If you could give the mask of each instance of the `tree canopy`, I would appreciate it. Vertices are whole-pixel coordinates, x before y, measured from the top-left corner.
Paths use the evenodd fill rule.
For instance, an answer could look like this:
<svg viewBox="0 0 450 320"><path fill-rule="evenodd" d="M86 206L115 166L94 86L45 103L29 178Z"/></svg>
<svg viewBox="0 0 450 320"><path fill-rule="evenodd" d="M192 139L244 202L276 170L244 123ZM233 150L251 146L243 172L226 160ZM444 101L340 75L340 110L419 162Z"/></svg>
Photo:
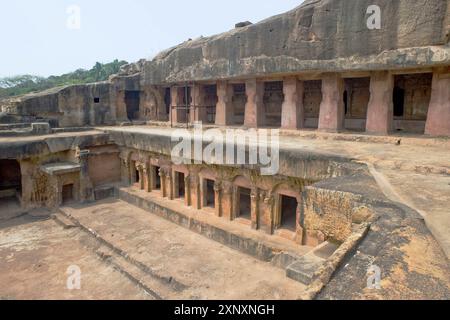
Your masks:
<svg viewBox="0 0 450 320"><path fill-rule="evenodd" d="M79 69L73 72L61 75L62 76L51 76L47 78L33 75L21 75L10 77L0 78L0 98L5 98L44 90L60 86L82 84L103 81L107 80L109 76L118 73L121 66L128 63L125 61L120 61L116 59L113 62L104 64L98 62L89 70Z"/></svg>

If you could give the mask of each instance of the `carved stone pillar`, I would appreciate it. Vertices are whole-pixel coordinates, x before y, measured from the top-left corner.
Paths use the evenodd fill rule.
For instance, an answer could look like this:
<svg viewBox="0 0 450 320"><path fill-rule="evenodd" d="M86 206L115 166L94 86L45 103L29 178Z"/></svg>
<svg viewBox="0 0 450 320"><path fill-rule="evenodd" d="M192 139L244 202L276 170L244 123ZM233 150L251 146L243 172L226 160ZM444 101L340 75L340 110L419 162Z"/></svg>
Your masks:
<svg viewBox="0 0 450 320"><path fill-rule="evenodd" d="M218 101L216 107L216 125L226 126L233 124L233 105L232 101L234 92L233 91L233 87L226 81L219 81L217 84L217 91Z"/></svg>
<svg viewBox="0 0 450 320"><path fill-rule="evenodd" d="M260 215L259 208L259 197L260 197L259 193L260 193L258 188L253 188L251 191L251 223L252 229L256 229L255 230L259 229L259 219Z"/></svg>
<svg viewBox="0 0 450 320"><path fill-rule="evenodd" d="M206 104L206 97L205 86L197 84L192 88L192 103L190 115L191 115L191 122L198 122L207 123L207 109L205 108Z"/></svg>
<svg viewBox="0 0 450 320"><path fill-rule="evenodd" d="M344 128L345 114L345 108L343 100L344 86L344 80L338 75L340 74L325 74L322 80L322 101L320 106L319 125L319 130L330 132L338 132Z"/></svg>
<svg viewBox="0 0 450 320"><path fill-rule="evenodd" d="M228 220L233 220L233 195L234 187L232 183L228 182L223 182L222 185L222 198L221 205L222 211L221 216L222 216Z"/></svg>
<svg viewBox="0 0 450 320"><path fill-rule="evenodd" d="M298 203L296 210L296 237L295 241L299 244L301 245L303 244L304 234L304 224L302 214L302 199L301 197L297 199Z"/></svg>
<svg viewBox="0 0 450 320"><path fill-rule="evenodd" d="M370 98L368 106L367 117L366 132L374 134L379 134L388 135L393 129L393 101L394 79L391 73L387 72L374 72L371 77L370 86Z"/></svg>
<svg viewBox="0 0 450 320"><path fill-rule="evenodd" d="M185 175L184 179L185 193L184 201L186 206L190 206L191 204L191 202L190 179L189 175Z"/></svg>
<svg viewBox="0 0 450 320"><path fill-rule="evenodd" d="M269 192L265 191L260 194L260 200L259 202L261 206L261 210L259 211L261 215L260 219L261 223L261 224L260 228L264 230L268 234L272 235L274 231L274 207L275 199L273 195Z"/></svg>
<svg viewBox="0 0 450 320"><path fill-rule="evenodd" d="M93 185L90 178L88 170L88 164L89 150L78 150L77 153L78 160L81 167L80 170L80 201L83 203L89 202L95 200L94 191Z"/></svg>
<svg viewBox="0 0 450 320"><path fill-rule="evenodd" d="M187 119L187 110L185 109L186 105L184 98L186 94L185 89L184 87L172 87L171 90L171 97L172 105L170 111L171 118L173 123L185 123Z"/></svg>
<svg viewBox="0 0 450 320"><path fill-rule="evenodd" d="M201 208L201 195L200 180L197 174L191 173L189 181L190 185L190 205L195 209L200 210Z"/></svg>
<svg viewBox="0 0 450 320"><path fill-rule="evenodd" d="M433 76L431 97L426 125L425 134L435 136L450 136L450 67L445 70L435 70Z"/></svg>
<svg viewBox="0 0 450 320"><path fill-rule="evenodd" d="M222 186L221 182L216 181L214 185L215 199L215 212L216 216L221 217L222 215Z"/></svg>
<svg viewBox="0 0 450 320"><path fill-rule="evenodd" d="M144 190L147 192L152 192L152 187L151 172L150 168L146 163L143 167Z"/></svg>
<svg viewBox="0 0 450 320"><path fill-rule="evenodd" d="M260 127L264 125L264 105L263 101L264 95L264 83L260 82L255 79L250 80L246 81L246 88L247 102L245 108L245 126L251 128L256 128Z"/></svg>
<svg viewBox="0 0 450 320"><path fill-rule="evenodd" d="M162 196L163 198L168 197L169 192L168 192L167 188L168 189L167 183L166 174L165 170L162 168L159 169L159 173L161 184L161 190Z"/></svg>
<svg viewBox="0 0 450 320"><path fill-rule="evenodd" d="M304 128L304 117L305 117L303 100L304 92L304 83L293 77L285 79L283 83L284 101L282 105L282 128L285 129L292 129L292 130Z"/></svg>

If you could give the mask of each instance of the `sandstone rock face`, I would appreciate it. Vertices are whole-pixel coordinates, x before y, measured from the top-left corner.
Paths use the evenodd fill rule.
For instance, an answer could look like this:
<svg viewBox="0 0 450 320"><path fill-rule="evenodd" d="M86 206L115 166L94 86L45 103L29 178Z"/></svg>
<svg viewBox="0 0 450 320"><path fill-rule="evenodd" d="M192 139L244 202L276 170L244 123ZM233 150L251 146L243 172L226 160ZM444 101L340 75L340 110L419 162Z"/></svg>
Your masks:
<svg viewBox="0 0 450 320"><path fill-rule="evenodd" d="M35 94L30 94L5 101L1 105L3 111L9 114L16 115L23 117L39 117L48 119L62 127L68 127L92 125L109 124L115 122L115 113L111 110L110 97L110 83L94 83L96 84L78 85L55 88Z"/></svg>
<svg viewBox="0 0 450 320"><path fill-rule="evenodd" d="M141 61L136 68L143 69L143 84L159 84L192 80L204 80L273 74L297 73L307 71L340 71L389 69L444 65L450 63L450 50L448 44L450 5L447 0L310 0L290 12L270 18L259 23L235 29L229 32L207 38L202 38L184 43L159 54L154 60L145 63ZM370 5L378 5L381 10L381 30L368 30L367 21L372 15L366 11Z"/></svg>

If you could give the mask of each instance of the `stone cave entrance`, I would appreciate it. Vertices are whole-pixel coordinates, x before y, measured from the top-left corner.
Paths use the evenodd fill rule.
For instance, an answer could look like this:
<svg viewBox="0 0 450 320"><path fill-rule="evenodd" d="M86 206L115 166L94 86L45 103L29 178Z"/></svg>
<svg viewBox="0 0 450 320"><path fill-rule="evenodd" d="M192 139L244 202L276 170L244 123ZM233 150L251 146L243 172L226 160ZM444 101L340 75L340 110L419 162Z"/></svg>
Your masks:
<svg viewBox="0 0 450 320"><path fill-rule="evenodd" d="M296 198L284 195L280 195L280 214L279 229L283 229L288 230L294 232L296 231L296 222L298 202Z"/></svg>
<svg viewBox="0 0 450 320"><path fill-rule="evenodd" d="M22 188L21 171L19 162L15 160L0 160L0 212L3 206L6 208L13 204L15 206L16 206L21 196Z"/></svg>
<svg viewBox="0 0 450 320"><path fill-rule="evenodd" d="M134 120L138 120L140 116L140 107L139 109L140 103L140 91L125 91L125 102L126 106L127 116L130 121Z"/></svg>
<svg viewBox="0 0 450 320"><path fill-rule="evenodd" d="M74 201L74 185L72 184L66 184L68 185L63 185L62 190L62 203L63 205L68 204Z"/></svg>
<svg viewBox="0 0 450 320"><path fill-rule="evenodd" d="M393 101L394 131L419 134L424 134L429 105L431 100L432 82L432 73L419 73L417 74L408 74L396 75L394 79Z"/></svg>
<svg viewBox="0 0 450 320"><path fill-rule="evenodd" d="M343 94L343 98L345 119L345 123L344 125L345 129L360 132L364 132L366 128L366 122L368 106L370 98L370 77L366 77L362 78L345 78L345 89Z"/></svg>
<svg viewBox="0 0 450 320"><path fill-rule="evenodd" d="M204 203L203 207L215 208L215 189L214 191L215 182L214 180L206 179L205 178L203 183L204 197Z"/></svg>
<svg viewBox="0 0 450 320"><path fill-rule="evenodd" d="M175 194L175 198L184 199L185 197L185 174L181 172L175 172Z"/></svg>
<svg viewBox="0 0 450 320"><path fill-rule="evenodd" d="M271 127L279 128L281 125L282 105L284 100L283 85L283 81L274 81L270 82L264 82L264 99L265 120L264 122L266 126Z"/></svg>
<svg viewBox="0 0 450 320"><path fill-rule="evenodd" d="M159 173L160 171L160 167L156 166L153 166L153 173L152 173L154 178L153 183L152 189L157 190L161 190L161 178Z"/></svg>
<svg viewBox="0 0 450 320"><path fill-rule="evenodd" d="M247 188L242 187L238 187L237 196L238 194L238 207L237 205L238 211L238 216L236 217L244 219L251 220L251 190Z"/></svg>

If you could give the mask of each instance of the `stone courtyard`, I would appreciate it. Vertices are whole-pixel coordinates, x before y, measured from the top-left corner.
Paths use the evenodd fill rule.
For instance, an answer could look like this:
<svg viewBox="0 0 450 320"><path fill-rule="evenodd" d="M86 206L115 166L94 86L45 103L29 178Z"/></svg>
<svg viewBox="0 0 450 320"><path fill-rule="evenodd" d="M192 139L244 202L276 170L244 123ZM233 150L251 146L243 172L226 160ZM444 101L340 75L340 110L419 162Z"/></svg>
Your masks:
<svg viewBox="0 0 450 320"><path fill-rule="evenodd" d="M224 34L190 40L159 54L153 59L126 65L106 82L62 87L0 101L0 299L78 299L199 300L218 299L285 300L340 299L450 299L450 138L450 2L445 0L378 0L381 10L388 16L381 30L366 29L367 0L311 0L288 12L254 24L242 23ZM79 288L70 288L72 279L79 279ZM72 270L79 270L78 277L72 278Z"/></svg>

